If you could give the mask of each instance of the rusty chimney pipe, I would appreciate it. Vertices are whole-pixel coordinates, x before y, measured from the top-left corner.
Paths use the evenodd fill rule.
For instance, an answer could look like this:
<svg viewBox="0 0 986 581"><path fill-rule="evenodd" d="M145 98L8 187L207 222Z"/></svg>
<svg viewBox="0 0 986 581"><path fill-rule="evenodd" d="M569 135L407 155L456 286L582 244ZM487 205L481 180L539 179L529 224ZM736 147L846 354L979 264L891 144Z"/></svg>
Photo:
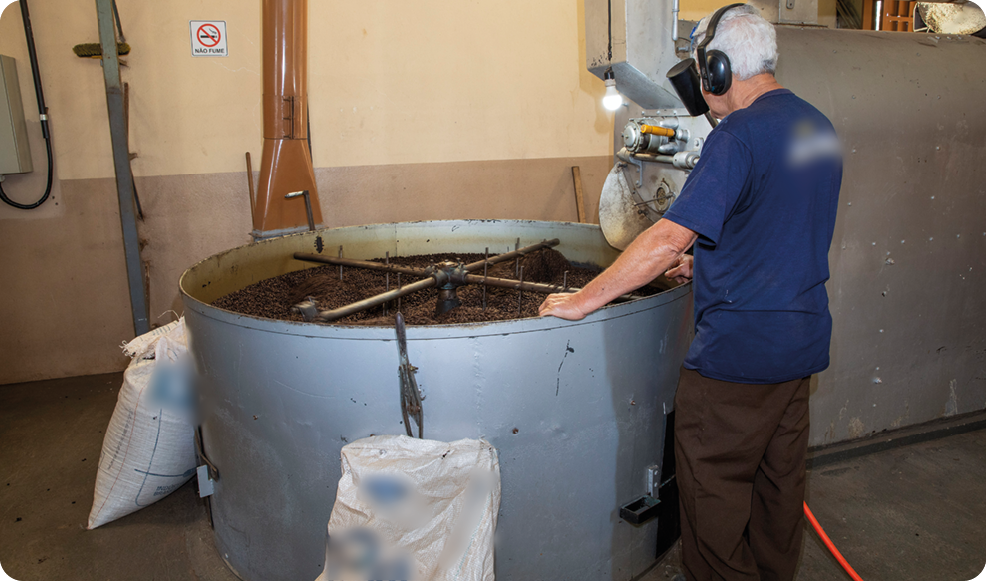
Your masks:
<svg viewBox="0 0 986 581"><path fill-rule="evenodd" d="M309 190L315 225L323 225L307 137L308 113L307 100L308 0L263 0L263 70L264 142L259 186L254 209L254 238L267 238L308 229L305 202L301 198L285 199L285 195L293 191Z"/></svg>

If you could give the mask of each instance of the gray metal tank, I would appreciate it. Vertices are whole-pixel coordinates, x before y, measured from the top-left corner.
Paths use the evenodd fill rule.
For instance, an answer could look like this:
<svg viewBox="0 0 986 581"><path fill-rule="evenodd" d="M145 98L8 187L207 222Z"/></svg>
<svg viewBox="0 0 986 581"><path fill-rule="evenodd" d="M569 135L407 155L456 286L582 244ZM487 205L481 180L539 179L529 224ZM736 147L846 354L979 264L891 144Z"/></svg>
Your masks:
<svg viewBox="0 0 986 581"><path fill-rule="evenodd" d="M563 579L568 580L633 579L656 562L656 520L637 527L620 520L619 507L647 492L647 467L662 464L665 414L671 411L678 372L692 335L690 284L651 297L607 307L576 323L552 318L408 328L408 351L424 395L425 437L436 440L484 437L498 449L503 491L497 532L496 573L499 580ZM606 243L597 225L517 221L442 221L349 227L293 235L236 248L204 260L184 273L180 283L190 344L202 381L202 428L204 453L219 471L211 503L217 547L228 565L242 580L255 581L314 579L321 572L326 530L340 474L340 448L348 442L373 434L402 434L397 353L394 329L288 322L244 316L209 306L214 299L263 279L309 266L291 258L294 252L313 252L317 240L333 255L342 244L346 258L366 258L450 252L501 252L552 237L562 240L557 249L573 262L606 266L618 255Z"/></svg>

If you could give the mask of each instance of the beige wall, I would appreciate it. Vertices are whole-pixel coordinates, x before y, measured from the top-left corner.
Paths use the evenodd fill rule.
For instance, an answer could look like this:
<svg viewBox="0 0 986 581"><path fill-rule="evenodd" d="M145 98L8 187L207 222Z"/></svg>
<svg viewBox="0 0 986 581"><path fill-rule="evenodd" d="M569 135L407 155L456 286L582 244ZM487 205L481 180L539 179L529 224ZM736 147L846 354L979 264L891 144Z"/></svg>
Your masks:
<svg viewBox="0 0 986 581"><path fill-rule="evenodd" d="M359 2L310 2L310 104L316 167L326 167L597 155L607 153L612 130L609 115L597 104L603 84L580 66L581 8L577 0L557 0L460 3L435 0L400 2L378 0ZM261 100L260 1L119 0L126 36L134 49L122 76L132 87L132 148L141 155L134 163L135 175L205 174L241 171L245 150L259 155L262 117ZM53 119L62 138L57 159L62 180L113 176L99 60L78 60L70 50L75 43L97 41L94 1L51 0L32 4L35 33ZM194 58L189 55L189 19L225 19L230 52L227 58ZM22 57L25 74L28 70L16 4L0 20L0 51Z"/></svg>
<svg viewBox="0 0 986 581"><path fill-rule="evenodd" d="M612 116L600 107L603 83L585 70L583 11L581 0L450 2L446 0L331 2L310 1L310 99L313 149L321 204L328 225L443 218L575 219L570 166L581 166L591 221L595 219L598 193L612 160ZM185 267L222 249L248 242L251 228L243 157L247 150L259 159L261 140L260 0L117 0L128 42L133 46L122 75L131 88L131 150L138 154L132 165L147 220L139 225L148 272L152 322L165 323L180 307L176 280ZM47 0L30 4L53 132L56 178L51 202L29 213L0 205L0 383L112 371L126 365L118 345L133 336L100 61L74 57L72 45L98 41L94 1ZM0 16L0 52L16 58L29 119L34 119L36 108L18 6L14 3ZM193 58L190 54L188 20L219 19L227 21L228 58ZM14 198L24 202L39 195L44 185L44 151L38 121L28 121L36 172L7 178L2 185ZM726 2L684 0L681 17L697 19Z"/></svg>

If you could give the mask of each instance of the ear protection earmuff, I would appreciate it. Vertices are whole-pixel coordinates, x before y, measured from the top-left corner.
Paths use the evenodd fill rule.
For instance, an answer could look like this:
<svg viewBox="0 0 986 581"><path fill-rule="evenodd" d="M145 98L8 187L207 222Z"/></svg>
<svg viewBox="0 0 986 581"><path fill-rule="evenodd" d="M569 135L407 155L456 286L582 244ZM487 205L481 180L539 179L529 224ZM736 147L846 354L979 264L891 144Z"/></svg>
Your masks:
<svg viewBox="0 0 986 581"><path fill-rule="evenodd" d="M741 2L718 9L711 17L706 30L705 36L701 42L696 48L696 55L703 87L705 91L714 95L721 95L727 92L731 86L732 76L730 61L728 57L724 52L717 50L706 51L706 47L710 44L714 37L719 22L726 12L733 8L744 6Z"/></svg>

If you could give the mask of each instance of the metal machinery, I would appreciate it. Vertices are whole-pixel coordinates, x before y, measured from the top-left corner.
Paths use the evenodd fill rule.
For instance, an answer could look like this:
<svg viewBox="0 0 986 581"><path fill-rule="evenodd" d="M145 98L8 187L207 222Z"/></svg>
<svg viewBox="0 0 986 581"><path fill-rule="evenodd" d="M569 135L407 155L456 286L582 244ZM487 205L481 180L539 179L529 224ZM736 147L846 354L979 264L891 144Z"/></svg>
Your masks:
<svg viewBox="0 0 986 581"><path fill-rule="evenodd" d="M263 0L263 131L264 143L258 191L251 203L254 229L251 236L260 239L301 231L306 215L314 225L322 222L309 141L308 93L308 0ZM284 199L285 192L308 191L315 195L306 198L304 207L298 200ZM252 195L252 168L248 157L248 170Z"/></svg>
<svg viewBox="0 0 986 581"><path fill-rule="evenodd" d="M816 4L802 0L783 0L775 5L754 2L768 20L777 23L778 81L821 110L832 121L843 144L845 169L830 261L829 297L834 326L830 368L813 379L810 445L818 446L985 408L986 294L980 290L986 281L986 192L981 169L986 161L986 109L982 105L986 68L974 65L986 59L986 40L972 36L826 29L815 25ZM612 69L618 89L631 101L616 113L615 163L600 200L600 222L608 241L621 248L659 217L677 196L712 126L705 118L688 116L664 74L688 54L689 34L695 22L674 21L677 1L586 0L587 68L602 79Z"/></svg>
<svg viewBox="0 0 986 581"><path fill-rule="evenodd" d="M631 526L620 514L659 495L666 415L671 409L678 368L691 337L690 286L610 306L575 324L549 318L406 329L406 348L399 357L394 329L277 321L234 314L208 305L215 299L259 280L307 266L294 256L343 246L347 260L441 252L501 252L555 238L569 260L605 266L617 256L598 227L566 223L452 221L351 227L301 233L233 249L196 264L182 276L181 286L191 347L203 379L201 444L216 483L211 502L217 545L230 568L246 581L313 579L321 569L325 531L339 475L339 450L346 442L372 434L405 432L404 414L425 416L425 438L486 437L499 451L503 490L496 555L498 579L631 580L653 564L661 519ZM845 174L831 258L832 364L812 388L813 446L982 408L986 397L983 366L985 351L986 198L980 172L986 157L986 111L981 104L986 68L970 64L982 62L986 42L974 37L830 30L807 24L816 6L801 0L789 0L764 12L779 25L779 80L831 118L845 145ZM688 118L663 76L680 58L690 23L676 21L670 0L585 0L588 68L601 77L612 68L618 89L631 100L616 116L616 163L602 199L603 228L614 245L623 246L677 197L711 127L705 118ZM414 363L420 394L402 390L396 370Z"/></svg>
<svg viewBox="0 0 986 581"><path fill-rule="evenodd" d="M653 510L660 493L666 414L672 410L678 369L691 338L690 286L682 286L654 296L611 305L576 323L551 318L406 328L406 348L399 353L395 328L279 321L240 315L209 306L213 300L257 281L311 265L311 260L339 263L336 250L341 245L347 270L361 259L447 252L506 254L521 246L553 245L574 263L608 265L619 253L606 244L598 225L517 221L454 221L373 225L322 230L266 240L218 254L188 269L181 280L187 330L202 380L201 444L215 479L211 506L217 544L228 565L239 577L251 581L314 579L321 571L326 528L340 474L340 450L344 443L373 434L405 433L409 414L429 439L487 438L498 450L502 482L496 558L497 579L631 579L653 565L662 518L634 525L625 520ZM413 362L419 394L397 376ZM431 269L422 286L439 286L442 269ZM413 277L405 273L403 290L413 286ZM475 265L448 266L454 274ZM334 317L315 308L312 317ZM472 282L482 284L481 266Z"/></svg>

